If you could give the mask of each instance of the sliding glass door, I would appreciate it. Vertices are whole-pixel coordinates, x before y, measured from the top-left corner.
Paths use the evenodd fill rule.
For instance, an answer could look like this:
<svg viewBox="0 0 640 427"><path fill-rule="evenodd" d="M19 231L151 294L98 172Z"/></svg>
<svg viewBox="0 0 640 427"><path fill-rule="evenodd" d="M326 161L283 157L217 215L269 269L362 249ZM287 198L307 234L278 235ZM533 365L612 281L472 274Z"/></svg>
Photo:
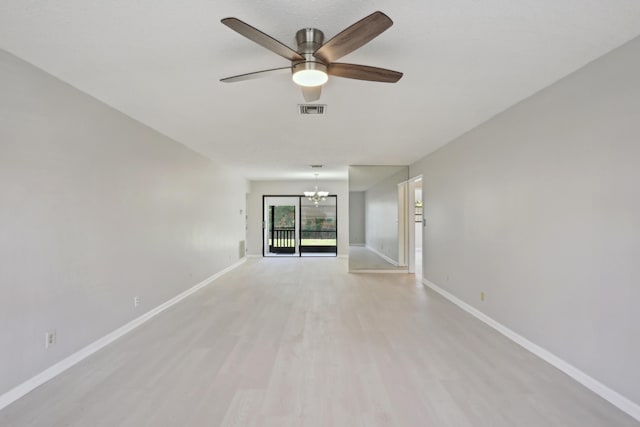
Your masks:
<svg viewBox="0 0 640 427"><path fill-rule="evenodd" d="M328 196L325 201L320 201L317 205L303 196L263 196L263 256L337 256L337 196Z"/></svg>
<svg viewBox="0 0 640 427"><path fill-rule="evenodd" d="M270 197L264 197L263 242L263 254L276 256L281 255L297 255L299 246L298 242L299 230L299 197Z"/></svg>
<svg viewBox="0 0 640 427"><path fill-rule="evenodd" d="M337 253L337 215L336 202L337 198L329 196L325 201L321 202L316 205L311 201L306 198L301 198L300 251L303 254Z"/></svg>

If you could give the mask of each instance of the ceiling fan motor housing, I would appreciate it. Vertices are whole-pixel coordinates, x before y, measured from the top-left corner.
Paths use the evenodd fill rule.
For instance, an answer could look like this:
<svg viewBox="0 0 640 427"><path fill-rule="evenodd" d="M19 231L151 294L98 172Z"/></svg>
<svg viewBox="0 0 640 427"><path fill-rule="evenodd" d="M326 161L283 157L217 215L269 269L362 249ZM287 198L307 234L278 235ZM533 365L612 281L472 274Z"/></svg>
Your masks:
<svg viewBox="0 0 640 427"><path fill-rule="evenodd" d="M303 62L295 63L292 67L292 74L295 74L299 72L304 70L308 71L312 70L322 72L326 75L327 73L327 66L320 62L313 60Z"/></svg>
<svg viewBox="0 0 640 427"><path fill-rule="evenodd" d="M324 42L324 34L320 30L313 28L305 28L300 30L296 34L296 40L298 48L297 51L308 59L310 59L305 55L310 55L314 52L321 47Z"/></svg>

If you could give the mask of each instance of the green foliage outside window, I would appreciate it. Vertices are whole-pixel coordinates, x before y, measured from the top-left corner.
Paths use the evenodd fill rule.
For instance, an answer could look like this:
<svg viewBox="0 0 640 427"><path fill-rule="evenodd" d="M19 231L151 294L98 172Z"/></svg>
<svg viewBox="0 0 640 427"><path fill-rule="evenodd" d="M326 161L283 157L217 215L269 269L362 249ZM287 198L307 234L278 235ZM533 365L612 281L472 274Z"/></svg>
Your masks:
<svg viewBox="0 0 640 427"><path fill-rule="evenodd" d="M291 229L295 228L295 206L275 206L274 213L274 222L275 228L282 229Z"/></svg>

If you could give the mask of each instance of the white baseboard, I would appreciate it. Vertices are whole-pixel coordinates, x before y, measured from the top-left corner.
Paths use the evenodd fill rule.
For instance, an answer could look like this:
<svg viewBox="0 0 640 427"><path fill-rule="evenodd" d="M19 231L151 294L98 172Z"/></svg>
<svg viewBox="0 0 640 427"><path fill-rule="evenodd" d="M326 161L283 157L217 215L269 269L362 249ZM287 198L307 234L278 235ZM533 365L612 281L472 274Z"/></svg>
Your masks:
<svg viewBox="0 0 640 427"><path fill-rule="evenodd" d="M37 387L45 383L106 346L149 320L163 311L206 286L221 276L236 268L246 261L246 257L242 259L232 265L213 275L162 304L154 308L135 319L90 344L36 375L28 380L8 391L0 396L0 410L22 397Z"/></svg>
<svg viewBox="0 0 640 427"><path fill-rule="evenodd" d="M371 251L375 253L386 261L390 263L395 266L397 266L399 265L397 261L394 260L382 253L371 247L367 245L366 248Z"/></svg>
<svg viewBox="0 0 640 427"><path fill-rule="evenodd" d="M353 270L349 270L349 273L357 274L364 273L374 273L395 274L408 274L408 270L403 270L371 269L355 269Z"/></svg>
<svg viewBox="0 0 640 427"><path fill-rule="evenodd" d="M247 253L246 258L261 258L264 256L260 254L248 254Z"/></svg>
<svg viewBox="0 0 640 427"><path fill-rule="evenodd" d="M365 245L365 243L349 243L349 246L364 247Z"/></svg>
<svg viewBox="0 0 640 427"><path fill-rule="evenodd" d="M519 345L549 363L569 376L587 388L634 418L640 421L640 405L632 401L598 381L584 372L545 349L532 342L503 325L445 290L439 287L425 278L422 280L423 284L441 295L459 307L496 330Z"/></svg>

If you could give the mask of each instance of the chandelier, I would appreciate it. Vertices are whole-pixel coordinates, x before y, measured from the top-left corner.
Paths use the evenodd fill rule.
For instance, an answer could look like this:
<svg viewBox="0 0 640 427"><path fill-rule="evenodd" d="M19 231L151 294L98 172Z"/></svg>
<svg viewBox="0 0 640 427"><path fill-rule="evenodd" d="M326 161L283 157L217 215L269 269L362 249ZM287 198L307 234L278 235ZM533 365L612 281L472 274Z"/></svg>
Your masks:
<svg viewBox="0 0 640 427"><path fill-rule="evenodd" d="M317 182L318 178L318 174L316 172L315 177L316 183L314 191L304 191L304 194L307 199L313 202L317 208L320 201L325 201L327 196L329 195L329 192L325 191L319 191L318 188Z"/></svg>

